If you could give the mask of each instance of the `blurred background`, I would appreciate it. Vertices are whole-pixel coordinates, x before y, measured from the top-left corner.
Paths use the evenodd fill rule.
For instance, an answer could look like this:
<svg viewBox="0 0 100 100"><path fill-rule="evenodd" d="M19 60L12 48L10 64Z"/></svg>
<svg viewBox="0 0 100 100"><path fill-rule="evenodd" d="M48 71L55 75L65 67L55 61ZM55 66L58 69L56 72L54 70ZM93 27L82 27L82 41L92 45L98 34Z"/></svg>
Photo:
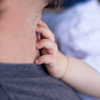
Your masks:
<svg viewBox="0 0 100 100"><path fill-rule="evenodd" d="M65 0L65 1L60 9L55 10L45 9L43 12L42 20L46 23L54 34L55 36L56 42L60 51L64 54L68 56L71 56L77 58L81 60L92 67L93 68L99 73L100 73L100 4L99 0ZM80 100L100 100L100 99L90 97L76 91L76 94L79 96Z"/></svg>
<svg viewBox="0 0 100 100"><path fill-rule="evenodd" d="M88 0L65 0L62 6L63 7L68 8L66 7L70 7L74 5L82 2L86 2Z"/></svg>

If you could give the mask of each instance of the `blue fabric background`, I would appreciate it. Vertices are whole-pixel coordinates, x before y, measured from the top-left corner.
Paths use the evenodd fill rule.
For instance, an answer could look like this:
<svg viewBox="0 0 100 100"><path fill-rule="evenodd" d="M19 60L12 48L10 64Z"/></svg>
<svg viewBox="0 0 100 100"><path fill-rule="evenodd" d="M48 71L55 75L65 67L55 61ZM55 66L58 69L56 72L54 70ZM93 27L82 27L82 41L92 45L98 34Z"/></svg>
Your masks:
<svg viewBox="0 0 100 100"><path fill-rule="evenodd" d="M74 5L78 3L88 1L86 0L65 0L65 1L62 6L65 7L69 7Z"/></svg>

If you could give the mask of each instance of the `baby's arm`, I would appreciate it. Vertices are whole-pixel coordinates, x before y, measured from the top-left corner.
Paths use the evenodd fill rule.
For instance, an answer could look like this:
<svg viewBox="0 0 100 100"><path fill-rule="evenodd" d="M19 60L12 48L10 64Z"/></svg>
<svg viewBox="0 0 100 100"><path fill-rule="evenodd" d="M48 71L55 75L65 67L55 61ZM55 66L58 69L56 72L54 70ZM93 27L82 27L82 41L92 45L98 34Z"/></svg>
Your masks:
<svg viewBox="0 0 100 100"><path fill-rule="evenodd" d="M76 90L92 97L100 98L100 74L96 72L96 71L86 64L80 60L76 59L77 58L67 57L68 61L68 64L66 72L62 78L61 79L61 80L72 87Z"/></svg>
<svg viewBox="0 0 100 100"><path fill-rule="evenodd" d="M53 33L52 33L44 22L40 22L37 29L37 33L41 33L42 37L43 38L39 41L38 42L36 47L38 48L36 49L41 49L42 56L37 59L36 59L35 63L39 65L44 63L50 75L61 80L72 87L78 91L90 96L96 97L100 98L100 74L99 74L89 66L81 61L75 58L69 57L67 57L58 51L57 44L56 46L55 39Z"/></svg>

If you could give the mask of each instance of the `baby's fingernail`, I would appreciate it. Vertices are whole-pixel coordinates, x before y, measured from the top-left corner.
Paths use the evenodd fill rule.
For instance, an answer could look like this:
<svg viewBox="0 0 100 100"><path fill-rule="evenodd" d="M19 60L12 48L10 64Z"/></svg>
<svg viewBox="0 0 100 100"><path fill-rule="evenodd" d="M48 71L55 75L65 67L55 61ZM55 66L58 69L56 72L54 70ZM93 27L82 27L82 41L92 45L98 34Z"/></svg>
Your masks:
<svg viewBox="0 0 100 100"><path fill-rule="evenodd" d="M39 62L39 60L34 61L36 62L37 65Z"/></svg>

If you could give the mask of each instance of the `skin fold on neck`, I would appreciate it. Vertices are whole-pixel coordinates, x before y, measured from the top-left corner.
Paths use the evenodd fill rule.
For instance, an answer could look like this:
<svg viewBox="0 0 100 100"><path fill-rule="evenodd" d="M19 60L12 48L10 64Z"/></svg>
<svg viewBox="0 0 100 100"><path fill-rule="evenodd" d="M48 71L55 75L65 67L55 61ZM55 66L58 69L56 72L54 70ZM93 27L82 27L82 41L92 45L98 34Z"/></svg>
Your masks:
<svg viewBox="0 0 100 100"><path fill-rule="evenodd" d="M19 1L21 0L8 0L8 2L4 3L6 5L1 6L0 10L1 9L5 11L3 12L1 12L0 19L0 62L5 63L34 63L34 61L38 56L39 58L40 54L38 50L36 49L37 35L35 31L38 23L41 17L41 15L42 9L38 10L37 11L37 12L34 11L35 7L30 7L27 5L28 3L31 4L28 0L24 0L28 2L24 3ZM41 9L44 6L43 3ZM38 3L39 0L37 0Z"/></svg>

